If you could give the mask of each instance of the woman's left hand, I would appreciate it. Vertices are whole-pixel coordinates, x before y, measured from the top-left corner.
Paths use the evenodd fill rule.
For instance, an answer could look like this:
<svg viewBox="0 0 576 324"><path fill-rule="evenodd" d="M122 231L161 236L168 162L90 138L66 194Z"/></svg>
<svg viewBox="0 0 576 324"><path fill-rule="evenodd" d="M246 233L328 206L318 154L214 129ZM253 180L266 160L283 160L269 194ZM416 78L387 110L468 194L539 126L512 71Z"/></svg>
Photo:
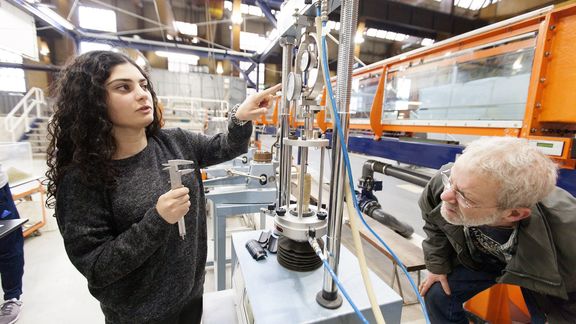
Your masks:
<svg viewBox="0 0 576 324"><path fill-rule="evenodd" d="M275 96L276 92L280 90L282 85L278 84L258 93L252 95L247 98L240 106L237 110L235 115L238 120L242 121L255 120L260 116L268 111L268 106Z"/></svg>

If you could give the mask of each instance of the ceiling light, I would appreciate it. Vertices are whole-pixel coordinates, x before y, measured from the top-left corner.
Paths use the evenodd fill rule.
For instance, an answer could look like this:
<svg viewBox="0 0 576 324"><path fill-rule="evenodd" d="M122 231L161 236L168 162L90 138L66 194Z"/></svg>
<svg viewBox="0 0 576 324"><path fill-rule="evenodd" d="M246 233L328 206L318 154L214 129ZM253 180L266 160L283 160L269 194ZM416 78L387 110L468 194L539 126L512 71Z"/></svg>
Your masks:
<svg viewBox="0 0 576 324"><path fill-rule="evenodd" d="M50 50L47 44L46 43L42 43L41 47L40 48L40 53L41 55L46 56L50 54Z"/></svg>
<svg viewBox="0 0 576 324"><path fill-rule="evenodd" d="M216 70L217 74L221 75L224 72L222 62L220 61L218 61Z"/></svg>
<svg viewBox="0 0 576 324"><path fill-rule="evenodd" d="M135 63L139 66L142 67L142 68L146 66L146 61L142 56L138 56L136 60L135 59Z"/></svg>
<svg viewBox="0 0 576 324"><path fill-rule="evenodd" d="M377 33L378 30L374 28L368 28L366 31L366 35L370 37L376 37Z"/></svg>

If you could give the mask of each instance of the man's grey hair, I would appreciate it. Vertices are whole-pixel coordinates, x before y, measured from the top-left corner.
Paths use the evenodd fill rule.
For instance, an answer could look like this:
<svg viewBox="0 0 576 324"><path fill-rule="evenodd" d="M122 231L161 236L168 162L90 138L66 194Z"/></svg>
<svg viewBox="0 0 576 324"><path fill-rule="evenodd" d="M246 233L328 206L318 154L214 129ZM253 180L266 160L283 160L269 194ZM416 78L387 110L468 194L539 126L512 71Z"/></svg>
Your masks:
<svg viewBox="0 0 576 324"><path fill-rule="evenodd" d="M498 206L503 209L523 207L531 207L548 195L555 188L558 172L558 167L552 160L535 147L530 145L527 140L513 137L484 137L469 143L459 158L457 163L465 163L469 167L475 168L481 174L491 178L499 184Z"/></svg>

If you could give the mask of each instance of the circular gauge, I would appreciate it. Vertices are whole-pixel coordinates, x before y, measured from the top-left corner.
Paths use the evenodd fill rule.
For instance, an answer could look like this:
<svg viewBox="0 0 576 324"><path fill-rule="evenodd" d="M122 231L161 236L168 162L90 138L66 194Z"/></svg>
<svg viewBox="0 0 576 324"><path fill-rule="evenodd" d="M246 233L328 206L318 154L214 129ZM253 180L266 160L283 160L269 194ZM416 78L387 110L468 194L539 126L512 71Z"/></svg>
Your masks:
<svg viewBox="0 0 576 324"><path fill-rule="evenodd" d="M286 92L288 100L293 100L297 99L300 95L302 90L302 80L300 75L293 72L289 72Z"/></svg>
<svg viewBox="0 0 576 324"><path fill-rule="evenodd" d="M307 50L305 50L302 54L300 60L300 71L303 72L307 71L310 67L311 59L311 55L309 51Z"/></svg>
<svg viewBox="0 0 576 324"><path fill-rule="evenodd" d="M307 82L306 86L308 87L312 87L316 84L319 74L319 69L314 68L309 71L307 75Z"/></svg>

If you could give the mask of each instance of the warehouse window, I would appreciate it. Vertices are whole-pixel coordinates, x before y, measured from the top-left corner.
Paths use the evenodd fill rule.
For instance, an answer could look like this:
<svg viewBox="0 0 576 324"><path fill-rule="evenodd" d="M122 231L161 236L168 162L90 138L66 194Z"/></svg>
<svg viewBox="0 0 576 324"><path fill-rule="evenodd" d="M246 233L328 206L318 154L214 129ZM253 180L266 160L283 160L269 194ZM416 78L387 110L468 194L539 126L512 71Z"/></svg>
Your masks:
<svg viewBox="0 0 576 324"><path fill-rule="evenodd" d="M200 57L196 55L180 53L161 51L156 51L155 54L161 57L167 58L168 64L168 71L173 72L181 72L185 73L194 72L201 70L196 67L200 58Z"/></svg>
<svg viewBox="0 0 576 324"><path fill-rule="evenodd" d="M0 68L0 91L21 92L26 92L26 85L25 74L23 69L8 68ZM21 56L4 50L0 49L0 62L22 64L23 60Z"/></svg>
<svg viewBox="0 0 576 324"><path fill-rule="evenodd" d="M88 7L84 6L80 6L78 11L79 15L79 24L81 28L100 31L112 32L116 32L117 30L116 13L111 10Z"/></svg>
<svg viewBox="0 0 576 324"><path fill-rule="evenodd" d="M244 50L253 51L260 53L265 49L269 42L265 36L262 36L256 33L247 32L241 31L240 34L240 49Z"/></svg>

